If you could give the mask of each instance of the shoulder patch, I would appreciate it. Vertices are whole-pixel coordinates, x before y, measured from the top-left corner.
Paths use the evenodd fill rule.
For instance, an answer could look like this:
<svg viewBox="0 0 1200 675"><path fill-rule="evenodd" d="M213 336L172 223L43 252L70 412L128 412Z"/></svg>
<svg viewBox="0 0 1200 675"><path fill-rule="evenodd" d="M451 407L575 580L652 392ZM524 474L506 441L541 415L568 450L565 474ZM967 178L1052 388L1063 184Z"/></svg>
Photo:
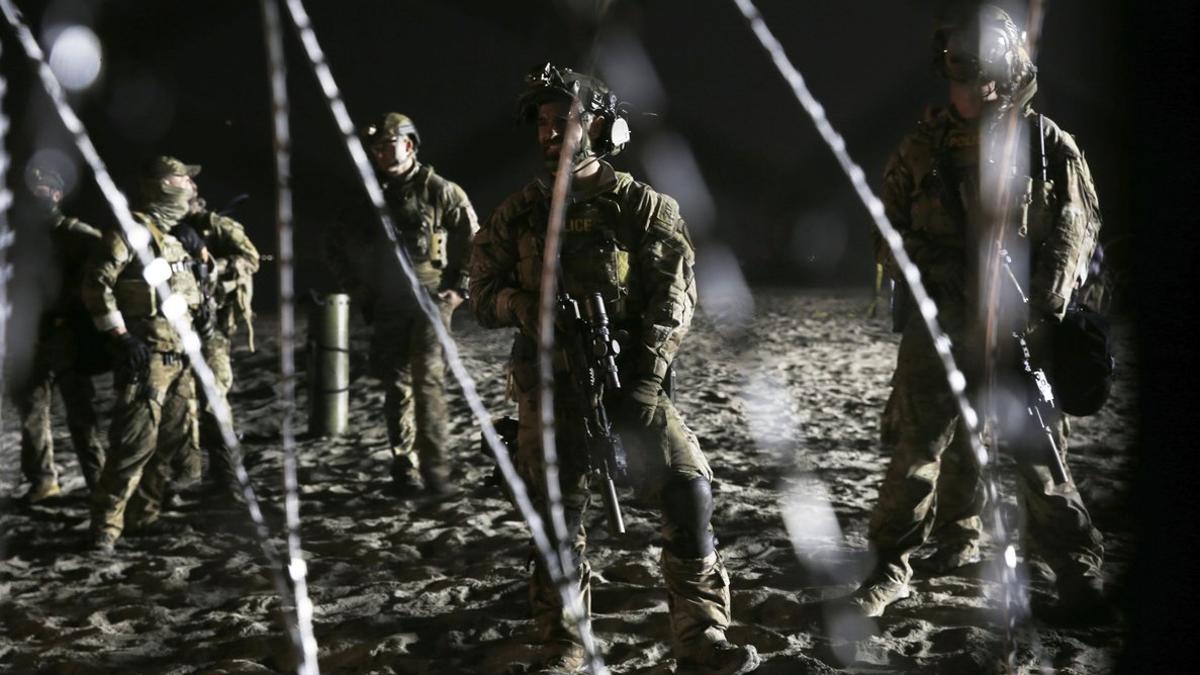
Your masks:
<svg viewBox="0 0 1200 675"><path fill-rule="evenodd" d="M488 222L507 224L532 211L537 199L540 195L534 185L530 184L505 198L493 211Z"/></svg>
<svg viewBox="0 0 1200 675"><path fill-rule="evenodd" d="M1065 160L1081 157L1082 153L1073 135L1064 130L1048 117L1042 116L1043 120L1044 132L1048 150L1061 154Z"/></svg>
<svg viewBox="0 0 1200 675"><path fill-rule="evenodd" d="M680 218L679 207L677 201L666 195L658 194L658 202L655 214L655 218L665 223L673 224Z"/></svg>

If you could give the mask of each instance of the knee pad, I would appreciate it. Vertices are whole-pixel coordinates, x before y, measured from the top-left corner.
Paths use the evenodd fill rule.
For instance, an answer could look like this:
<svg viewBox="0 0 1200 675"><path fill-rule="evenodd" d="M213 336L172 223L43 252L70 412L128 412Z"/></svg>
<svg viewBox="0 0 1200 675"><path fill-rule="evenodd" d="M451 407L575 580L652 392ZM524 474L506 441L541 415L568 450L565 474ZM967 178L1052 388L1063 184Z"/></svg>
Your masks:
<svg viewBox="0 0 1200 675"><path fill-rule="evenodd" d="M676 557L689 559L706 557L715 551L715 541L710 525L714 507L710 482L703 477L687 478L676 477L668 480L662 491L662 504L666 539L665 548Z"/></svg>

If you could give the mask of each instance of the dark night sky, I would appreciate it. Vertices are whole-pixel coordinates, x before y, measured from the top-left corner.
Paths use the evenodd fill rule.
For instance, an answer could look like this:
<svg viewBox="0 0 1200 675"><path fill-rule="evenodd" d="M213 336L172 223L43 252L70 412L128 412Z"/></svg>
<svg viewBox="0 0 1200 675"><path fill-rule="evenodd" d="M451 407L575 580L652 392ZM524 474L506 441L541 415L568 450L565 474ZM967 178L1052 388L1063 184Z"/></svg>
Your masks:
<svg viewBox="0 0 1200 675"><path fill-rule="evenodd" d="M641 42L666 96L660 100L641 91L622 92L643 115L633 117L634 143L614 163L648 179L641 156L659 131L679 133L690 145L716 205L710 229L690 194L676 194L692 225L732 247L751 282L850 286L870 283L869 220L832 157L730 2L617 2L603 33ZM356 124L384 110L401 110L415 119L425 141L420 157L466 188L482 218L538 169L531 131L513 123L513 99L528 68L545 60L585 67L590 26L572 19L562 2L360 1L306 3ZM55 2L41 13L25 2L35 26L89 22L104 44L105 69L98 84L73 100L118 184L133 191L140 160L165 152L204 166L201 190L217 207L243 191L252 198L237 214L264 251L273 251L273 175L262 30L257 2L216 0L199 2L110 1L102 3ZM935 2L798 2L774 0L760 3L767 19L848 142L849 149L877 185L888 155L929 104L942 102L945 87L926 66ZM1078 136L1096 173L1110 238L1129 228L1128 160L1129 110L1124 64L1128 57L1118 2L1052 3L1045 28L1039 108ZM318 287L326 282L315 243L342 203L361 190L298 43L289 37L299 267L302 279ZM19 160L29 154L29 144L65 146L65 137L39 94L12 109L18 136L11 145ZM67 208L96 224L112 220L86 175ZM34 86L6 49L5 69L19 95ZM260 300L271 302L273 285L261 282Z"/></svg>
<svg viewBox="0 0 1200 675"><path fill-rule="evenodd" d="M1194 621L1175 621L1175 615L1194 616L1195 472L1180 467L1195 456L1194 410L1183 403L1196 374L1195 306L1197 233L1195 56L1198 3L1053 0L1044 25L1037 107L1076 135L1094 170L1105 216L1105 240L1136 231L1135 248L1116 251L1138 274L1128 294L1140 337L1145 461L1141 464L1136 505L1141 515L1137 583L1126 596L1134 640L1127 672L1148 672L1180 656L1172 650L1194 638ZM701 199L680 193L683 215L703 230L703 241L730 245L752 282L862 287L870 283L867 215L731 3L714 0L628 0L618 3L609 30L624 26L643 45L667 98L631 101L659 117L634 117L632 149L616 159L617 166L646 177L640 151L675 132L687 140L711 192L716 215L706 219ZM420 157L466 188L482 217L538 168L531 131L513 124L513 100L526 70L545 59L582 67L589 30L567 19L562 2L465 0L309 0L306 4L356 122L391 108L413 116L426 141ZM104 44L105 70L97 86L73 100L118 183L132 191L140 161L166 152L205 166L199 183L215 206L245 191L252 199L237 213L265 253L274 251L272 165L265 67L258 3L245 0L57 2L20 2L39 28L70 20L90 24ZM927 70L928 42L935 2L910 0L838 1L759 0L764 14L876 186L888 155L929 104L942 101L945 86ZM359 187L298 45L289 37L300 286L325 284L318 247L320 230ZM39 94L6 28L2 70L11 87L4 108L13 119L14 188L33 147L64 146L65 136ZM89 177L83 175L66 208L96 224L112 222ZM259 310L269 310L275 287L269 272L259 277Z"/></svg>

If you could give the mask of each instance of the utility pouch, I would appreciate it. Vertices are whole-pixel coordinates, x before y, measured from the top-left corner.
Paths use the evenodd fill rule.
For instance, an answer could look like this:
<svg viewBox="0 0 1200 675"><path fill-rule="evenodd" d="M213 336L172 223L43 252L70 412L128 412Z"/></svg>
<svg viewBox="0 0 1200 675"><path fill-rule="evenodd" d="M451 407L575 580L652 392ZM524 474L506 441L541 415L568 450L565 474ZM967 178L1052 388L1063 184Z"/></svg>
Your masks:
<svg viewBox="0 0 1200 675"><path fill-rule="evenodd" d="M445 229L435 228L432 232L430 236L429 259L432 266L436 269L441 269L445 267L448 261L447 244L448 234Z"/></svg>
<svg viewBox="0 0 1200 675"><path fill-rule="evenodd" d="M118 279L114 287L113 292L119 309L126 318L153 318L158 311L157 294L154 288L141 279L137 278Z"/></svg>
<svg viewBox="0 0 1200 675"><path fill-rule="evenodd" d="M1030 234L1031 214L1031 205L1033 201L1033 192L1034 182L1032 177L1026 176L1018 181L1019 193L1013 197L1015 201L1013 205L1016 212L1016 221L1018 225L1018 235L1023 238L1027 238Z"/></svg>

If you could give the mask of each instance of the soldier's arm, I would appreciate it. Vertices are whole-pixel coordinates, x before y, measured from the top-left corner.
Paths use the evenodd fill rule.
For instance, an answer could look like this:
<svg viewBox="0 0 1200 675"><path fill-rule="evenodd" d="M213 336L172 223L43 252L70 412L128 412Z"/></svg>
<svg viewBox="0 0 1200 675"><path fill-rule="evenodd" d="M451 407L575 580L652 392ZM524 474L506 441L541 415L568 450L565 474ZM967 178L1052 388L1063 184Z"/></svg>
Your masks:
<svg viewBox="0 0 1200 675"><path fill-rule="evenodd" d="M447 209L441 221L448 234L447 245L447 263L442 276L440 290L467 291L469 284L468 260L471 254L471 240L479 228L477 216L465 192L457 184L449 183L447 187L446 201Z"/></svg>
<svg viewBox="0 0 1200 675"><path fill-rule="evenodd" d="M884 174L881 201L883 202L885 214L889 221L900 233L905 241L906 251L914 238L911 223L911 201L915 186L912 171L908 164L904 146L889 158ZM886 273L893 278L899 278L899 270L891 252L879 231L872 227L872 241L874 245L875 261L883 266Z"/></svg>
<svg viewBox="0 0 1200 675"><path fill-rule="evenodd" d="M133 254L116 227L104 232L103 237L86 264L83 274L81 293L84 304L97 328L106 332L113 331L120 333L125 331L125 321L118 308L113 291L118 278L127 265L133 260Z"/></svg>
<svg viewBox="0 0 1200 675"><path fill-rule="evenodd" d="M640 341L630 346L634 352L631 360L637 377L649 377L661 381L676 354L692 320L697 301L697 292L694 271L694 249L676 202L670 197L659 195L646 232L635 256L634 262L646 302L642 317Z"/></svg>
<svg viewBox="0 0 1200 675"><path fill-rule="evenodd" d="M65 254L64 264L73 269L80 270L85 266L101 244L103 236L99 230L81 221L76 220L69 225L69 246Z"/></svg>
<svg viewBox="0 0 1200 675"><path fill-rule="evenodd" d="M481 325L488 328L496 328L521 325L518 305L529 300L533 293L519 289L516 279L517 249L510 225L507 220L503 204L491 216L487 222L475 235L472 242L469 268L469 300L471 308Z"/></svg>
<svg viewBox="0 0 1200 675"><path fill-rule="evenodd" d="M245 232L244 226L231 218L217 214L210 214L210 239L207 243L210 250L218 260L224 260L224 266L236 265L239 271L249 274L255 274L260 266L260 254Z"/></svg>
<svg viewBox="0 0 1200 675"><path fill-rule="evenodd" d="M1090 170L1082 154L1069 134L1050 125L1047 129L1047 144L1051 151L1050 161L1057 211L1054 215L1053 227L1037 254L1037 261L1031 280L1029 297L1032 308L1043 315L1058 318L1064 315L1073 292L1083 280L1096 240L1101 223L1098 199Z"/></svg>

